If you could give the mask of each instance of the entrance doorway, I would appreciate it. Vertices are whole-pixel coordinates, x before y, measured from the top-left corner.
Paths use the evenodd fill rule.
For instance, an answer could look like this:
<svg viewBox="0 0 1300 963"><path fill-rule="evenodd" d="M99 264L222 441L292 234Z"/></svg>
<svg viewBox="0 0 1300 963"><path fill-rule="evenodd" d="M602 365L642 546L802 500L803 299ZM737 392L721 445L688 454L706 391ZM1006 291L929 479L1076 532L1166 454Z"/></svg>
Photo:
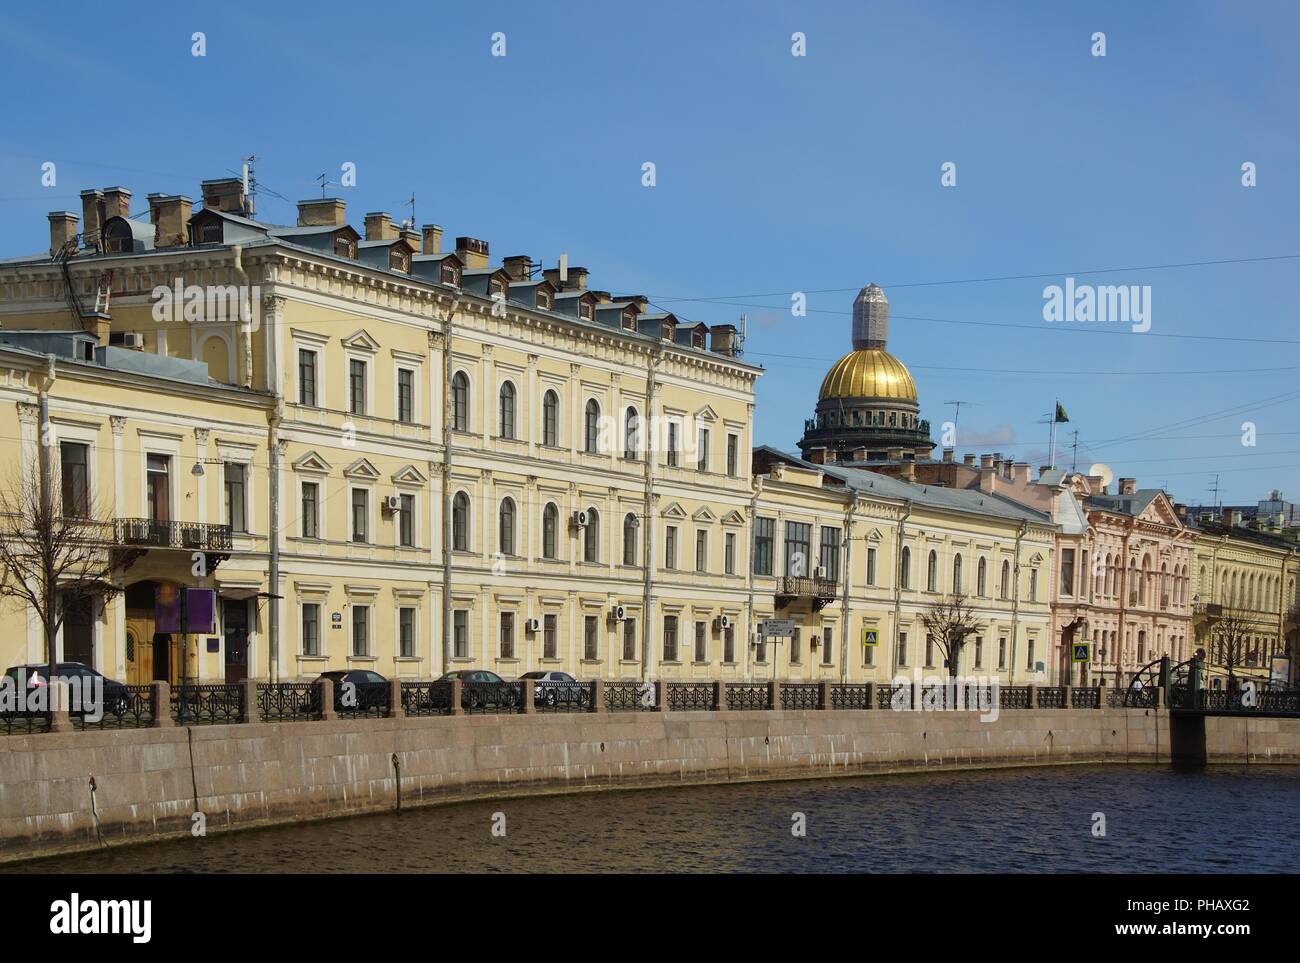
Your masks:
<svg viewBox="0 0 1300 963"><path fill-rule="evenodd" d="M230 683L240 682L248 678L248 667L247 662L249 626L249 603L247 599L222 599L222 621L225 656L225 682Z"/></svg>
<svg viewBox="0 0 1300 963"><path fill-rule="evenodd" d="M91 667L95 666L94 655L94 601L83 596L72 598L64 596L65 611L62 629L63 635L63 652L62 661L78 662Z"/></svg>

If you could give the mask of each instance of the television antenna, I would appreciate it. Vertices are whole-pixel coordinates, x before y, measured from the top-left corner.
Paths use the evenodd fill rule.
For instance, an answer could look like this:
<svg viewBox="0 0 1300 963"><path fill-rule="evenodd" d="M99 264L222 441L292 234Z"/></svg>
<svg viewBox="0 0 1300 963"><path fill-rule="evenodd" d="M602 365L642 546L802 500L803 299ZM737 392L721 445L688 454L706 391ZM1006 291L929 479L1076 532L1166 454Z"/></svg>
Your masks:
<svg viewBox="0 0 1300 963"><path fill-rule="evenodd" d="M966 400L949 400L944 402L945 405L951 405L955 407L953 422L954 448L956 447L958 422L961 408L963 405L972 406L978 406L979 403Z"/></svg>

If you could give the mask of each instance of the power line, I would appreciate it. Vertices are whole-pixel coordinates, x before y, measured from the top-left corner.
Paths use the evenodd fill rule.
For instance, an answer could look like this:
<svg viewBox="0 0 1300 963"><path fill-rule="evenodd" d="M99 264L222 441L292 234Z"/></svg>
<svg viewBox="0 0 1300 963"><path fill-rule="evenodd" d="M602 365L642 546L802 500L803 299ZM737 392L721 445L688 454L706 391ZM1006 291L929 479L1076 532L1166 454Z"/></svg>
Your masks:
<svg viewBox="0 0 1300 963"><path fill-rule="evenodd" d="M1067 369L1022 369L909 364L907 368L917 370L956 371L995 374L1037 374L1055 376L1150 376L1173 375L1217 376L1227 374L1255 374L1300 371L1300 366L1287 366L1258 368L1178 369L1127 371L1110 371ZM812 361L831 364L839 358L804 356L770 352L749 352L752 356L781 358Z"/></svg>

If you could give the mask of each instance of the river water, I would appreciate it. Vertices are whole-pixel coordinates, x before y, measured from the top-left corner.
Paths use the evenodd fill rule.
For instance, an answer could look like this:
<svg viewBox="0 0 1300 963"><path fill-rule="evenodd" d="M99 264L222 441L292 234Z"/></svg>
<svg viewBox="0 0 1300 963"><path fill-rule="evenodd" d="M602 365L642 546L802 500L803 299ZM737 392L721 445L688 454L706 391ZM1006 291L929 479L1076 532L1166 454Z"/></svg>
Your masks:
<svg viewBox="0 0 1300 963"><path fill-rule="evenodd" d="M1181 774L1154 766L1069 766L599 792L457 804L131 846L5 867L8 872L110 873L435 872L1293 872L1300 863L1300 767L1213 767L1201 773ZM1094 835L1098 812L1104 816L1105 835ZM801 813L807 834L793 834Z"/></svg>

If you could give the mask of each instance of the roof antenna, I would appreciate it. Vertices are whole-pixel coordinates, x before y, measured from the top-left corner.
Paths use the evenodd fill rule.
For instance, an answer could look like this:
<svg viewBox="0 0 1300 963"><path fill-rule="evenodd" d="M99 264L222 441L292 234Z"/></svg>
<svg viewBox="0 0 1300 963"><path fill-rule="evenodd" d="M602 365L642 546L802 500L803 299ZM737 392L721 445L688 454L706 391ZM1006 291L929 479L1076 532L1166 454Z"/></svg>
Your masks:
<svg viewBox="0 0 1300 963"><path fill-rule="evenodd" d="M739 342L736 347L735 354L736 357L743 357L743 351L747 333L747 313L742 313L739 318L740 322L740 331Z"/></svg>
<svg viewBox="0 0 1300 963"><path fill-rule="evenodd" d="M568 260L566 252L559 255L558 269L561 286L568 280Z"/></svg>
<svg viewBox="0 0 1300 963"><path fill-rule="evenodd" d="M961 405L974 406L978 403L965 400L951 400L943 402L946 405L951 405L955 406L953 424L954 450L957 446L957 429Z"/></svg>
<svg viewBox="0 0 1300 963"><path fill-rule="evenodd" d="M323 173L317 176L314 180L320 183L321 195L322 199L325 198L326 190L328 186L334 186L327 179L327 173Z"/></svg>
<svg viewBox="0 0 1300 963"><path fill-rule="evenodd" d="M410 230L415 230L416 218L416 198L413 191L407 203L411 209L411 214L405 225Z"/></svg>
<svg viewBox="0 0 1300 963"><path fill-rule="evenodd" d="M256 154L251 154L243 159L242 170L243 190L245 199L243 215L251 219L254 218L257 184L255 170Z"/></svg>

